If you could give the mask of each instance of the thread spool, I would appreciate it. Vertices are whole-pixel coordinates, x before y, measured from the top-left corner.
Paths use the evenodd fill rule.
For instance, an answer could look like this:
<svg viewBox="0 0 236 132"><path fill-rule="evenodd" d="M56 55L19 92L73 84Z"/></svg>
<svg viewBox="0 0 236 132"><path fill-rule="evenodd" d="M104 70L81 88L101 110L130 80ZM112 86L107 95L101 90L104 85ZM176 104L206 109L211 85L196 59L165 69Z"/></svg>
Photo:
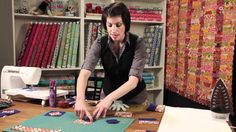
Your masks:
<svg viewBox="0 0 236 132"><path fill-rule="evenodd" d="M57 96L56 91L56 84L55 80L50 80L49 96L49 106L52 107L56 107L56 94Z"/></svg>

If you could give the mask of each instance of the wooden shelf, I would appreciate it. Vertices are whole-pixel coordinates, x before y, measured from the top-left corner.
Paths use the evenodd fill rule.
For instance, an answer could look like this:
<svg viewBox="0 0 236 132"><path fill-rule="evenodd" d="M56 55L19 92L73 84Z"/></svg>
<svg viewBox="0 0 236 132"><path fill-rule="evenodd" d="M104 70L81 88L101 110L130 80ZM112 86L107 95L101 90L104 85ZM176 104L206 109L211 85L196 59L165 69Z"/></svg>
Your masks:
<svg viewBox="0 0 236 132"><path fill-rule="evenodd" d="M131 20L132 23L138 23L151 24L164 24L164 22L162 21L149 21L135 20Z"/></svg>
<svg viewBox="0 0 236 132"><path fill-rule="evenodd" d="M164 67L162 66L145 66L145 69L162 69Z"/></svg>
<svg viewBox="0 0 236 132"><path fill-rule="evenodd" d="M84 19L87 20L93 20L100 21L101 19L102 14L101 16L101 14L87 13L86 14L86 15ZM132 23L141 23L148 24L146 23L153 24L164 24L164 22L162 21L149 21L135 20L131 20Z"/></svg>
<svg viewBox="0 0 236 132"><path fill-rule="evenodd" d="M147 91L161 91L163 89L160 87L156 87L152 88L147 88Z"/></svg>
<svg viewBox="0 0 236 132"><path fill-rule="evenodd" d="M22 17L33 18L40 18L55 19L61 19L65 20L66 19L71 20L75 19L73 20L80 20L81 18L80 17L76 17L64 16L55 16L41 15L37 15L27 14L23 14L15 13L15 15L14 13L15 17L20 17L24 18Z"/></svg>
<svg viewBox="0 0 236 132"><path fill-rule="evenodd" d="M42 71L45 71L43 72L48 71L78 71L81 69L79 68L42 68Z"/></svg>
<svg viewBox="0 0 236 132"><path fill-rule="evenodd" d="M134 2L134 1L139 2L148 2L153 3L154 2L158 3L164 1L162 0L114 0L117 1L121 1Z"/></svg>

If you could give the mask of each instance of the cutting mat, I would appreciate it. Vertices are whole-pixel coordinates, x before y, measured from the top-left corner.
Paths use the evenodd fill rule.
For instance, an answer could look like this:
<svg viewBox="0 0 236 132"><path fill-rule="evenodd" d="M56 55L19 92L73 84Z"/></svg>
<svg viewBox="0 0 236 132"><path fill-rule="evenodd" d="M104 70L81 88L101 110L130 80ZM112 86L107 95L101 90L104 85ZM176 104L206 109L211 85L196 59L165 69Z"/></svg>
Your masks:
<svg viewBox="0 0 236 132"><path fill-rule="evenodd" d="M42 114L25 121L19 124L26 126L38 128L57 129L61 129L62 132L74 132L78 131L87 132L92 132L96 131L101 132L121 132L125 130L134 120L135 119L128 118L114 117L110 117L102 118L98 120L96 120L93 124L87 125L78 124L74 123L73 122L79 118L72 112L66 112L61 116L59 117L45 116L46 113L51 112L49 111L47 112ZM119 124L109 124L105 121L109 119L116 119L121 122L117 123ZM4 131L11 132L16 132L7 127Z"/></svg>

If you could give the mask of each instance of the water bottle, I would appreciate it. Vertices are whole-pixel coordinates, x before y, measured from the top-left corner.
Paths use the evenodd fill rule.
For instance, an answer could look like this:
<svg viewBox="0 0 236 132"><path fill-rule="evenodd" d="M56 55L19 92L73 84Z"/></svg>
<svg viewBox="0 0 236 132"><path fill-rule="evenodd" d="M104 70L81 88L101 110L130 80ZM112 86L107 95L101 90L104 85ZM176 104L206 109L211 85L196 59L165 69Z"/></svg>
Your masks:
<svg viewBox="0 0 236 132"><path fill-rule="evenodd" d="M56 96L57 98L56 94L57 96L56 89L56 85L55 80L50 80L49 93L49 106L52 107L56 107Z"/></svg>

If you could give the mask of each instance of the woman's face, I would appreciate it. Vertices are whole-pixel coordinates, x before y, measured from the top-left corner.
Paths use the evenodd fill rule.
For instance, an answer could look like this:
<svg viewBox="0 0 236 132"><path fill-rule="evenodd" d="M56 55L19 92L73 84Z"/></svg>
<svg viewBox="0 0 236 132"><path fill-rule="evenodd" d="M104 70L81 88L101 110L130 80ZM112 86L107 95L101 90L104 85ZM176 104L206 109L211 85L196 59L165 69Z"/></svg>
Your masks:
<svg viewBox="0 0 236 132"><path fill-rule="evenodd" d="M114 17L107 17L107 20L106 25L108 34L112 39L115 42L122 42L124 40L125 36L125 26L122 20L121 16L116 16Z"/></svg>

